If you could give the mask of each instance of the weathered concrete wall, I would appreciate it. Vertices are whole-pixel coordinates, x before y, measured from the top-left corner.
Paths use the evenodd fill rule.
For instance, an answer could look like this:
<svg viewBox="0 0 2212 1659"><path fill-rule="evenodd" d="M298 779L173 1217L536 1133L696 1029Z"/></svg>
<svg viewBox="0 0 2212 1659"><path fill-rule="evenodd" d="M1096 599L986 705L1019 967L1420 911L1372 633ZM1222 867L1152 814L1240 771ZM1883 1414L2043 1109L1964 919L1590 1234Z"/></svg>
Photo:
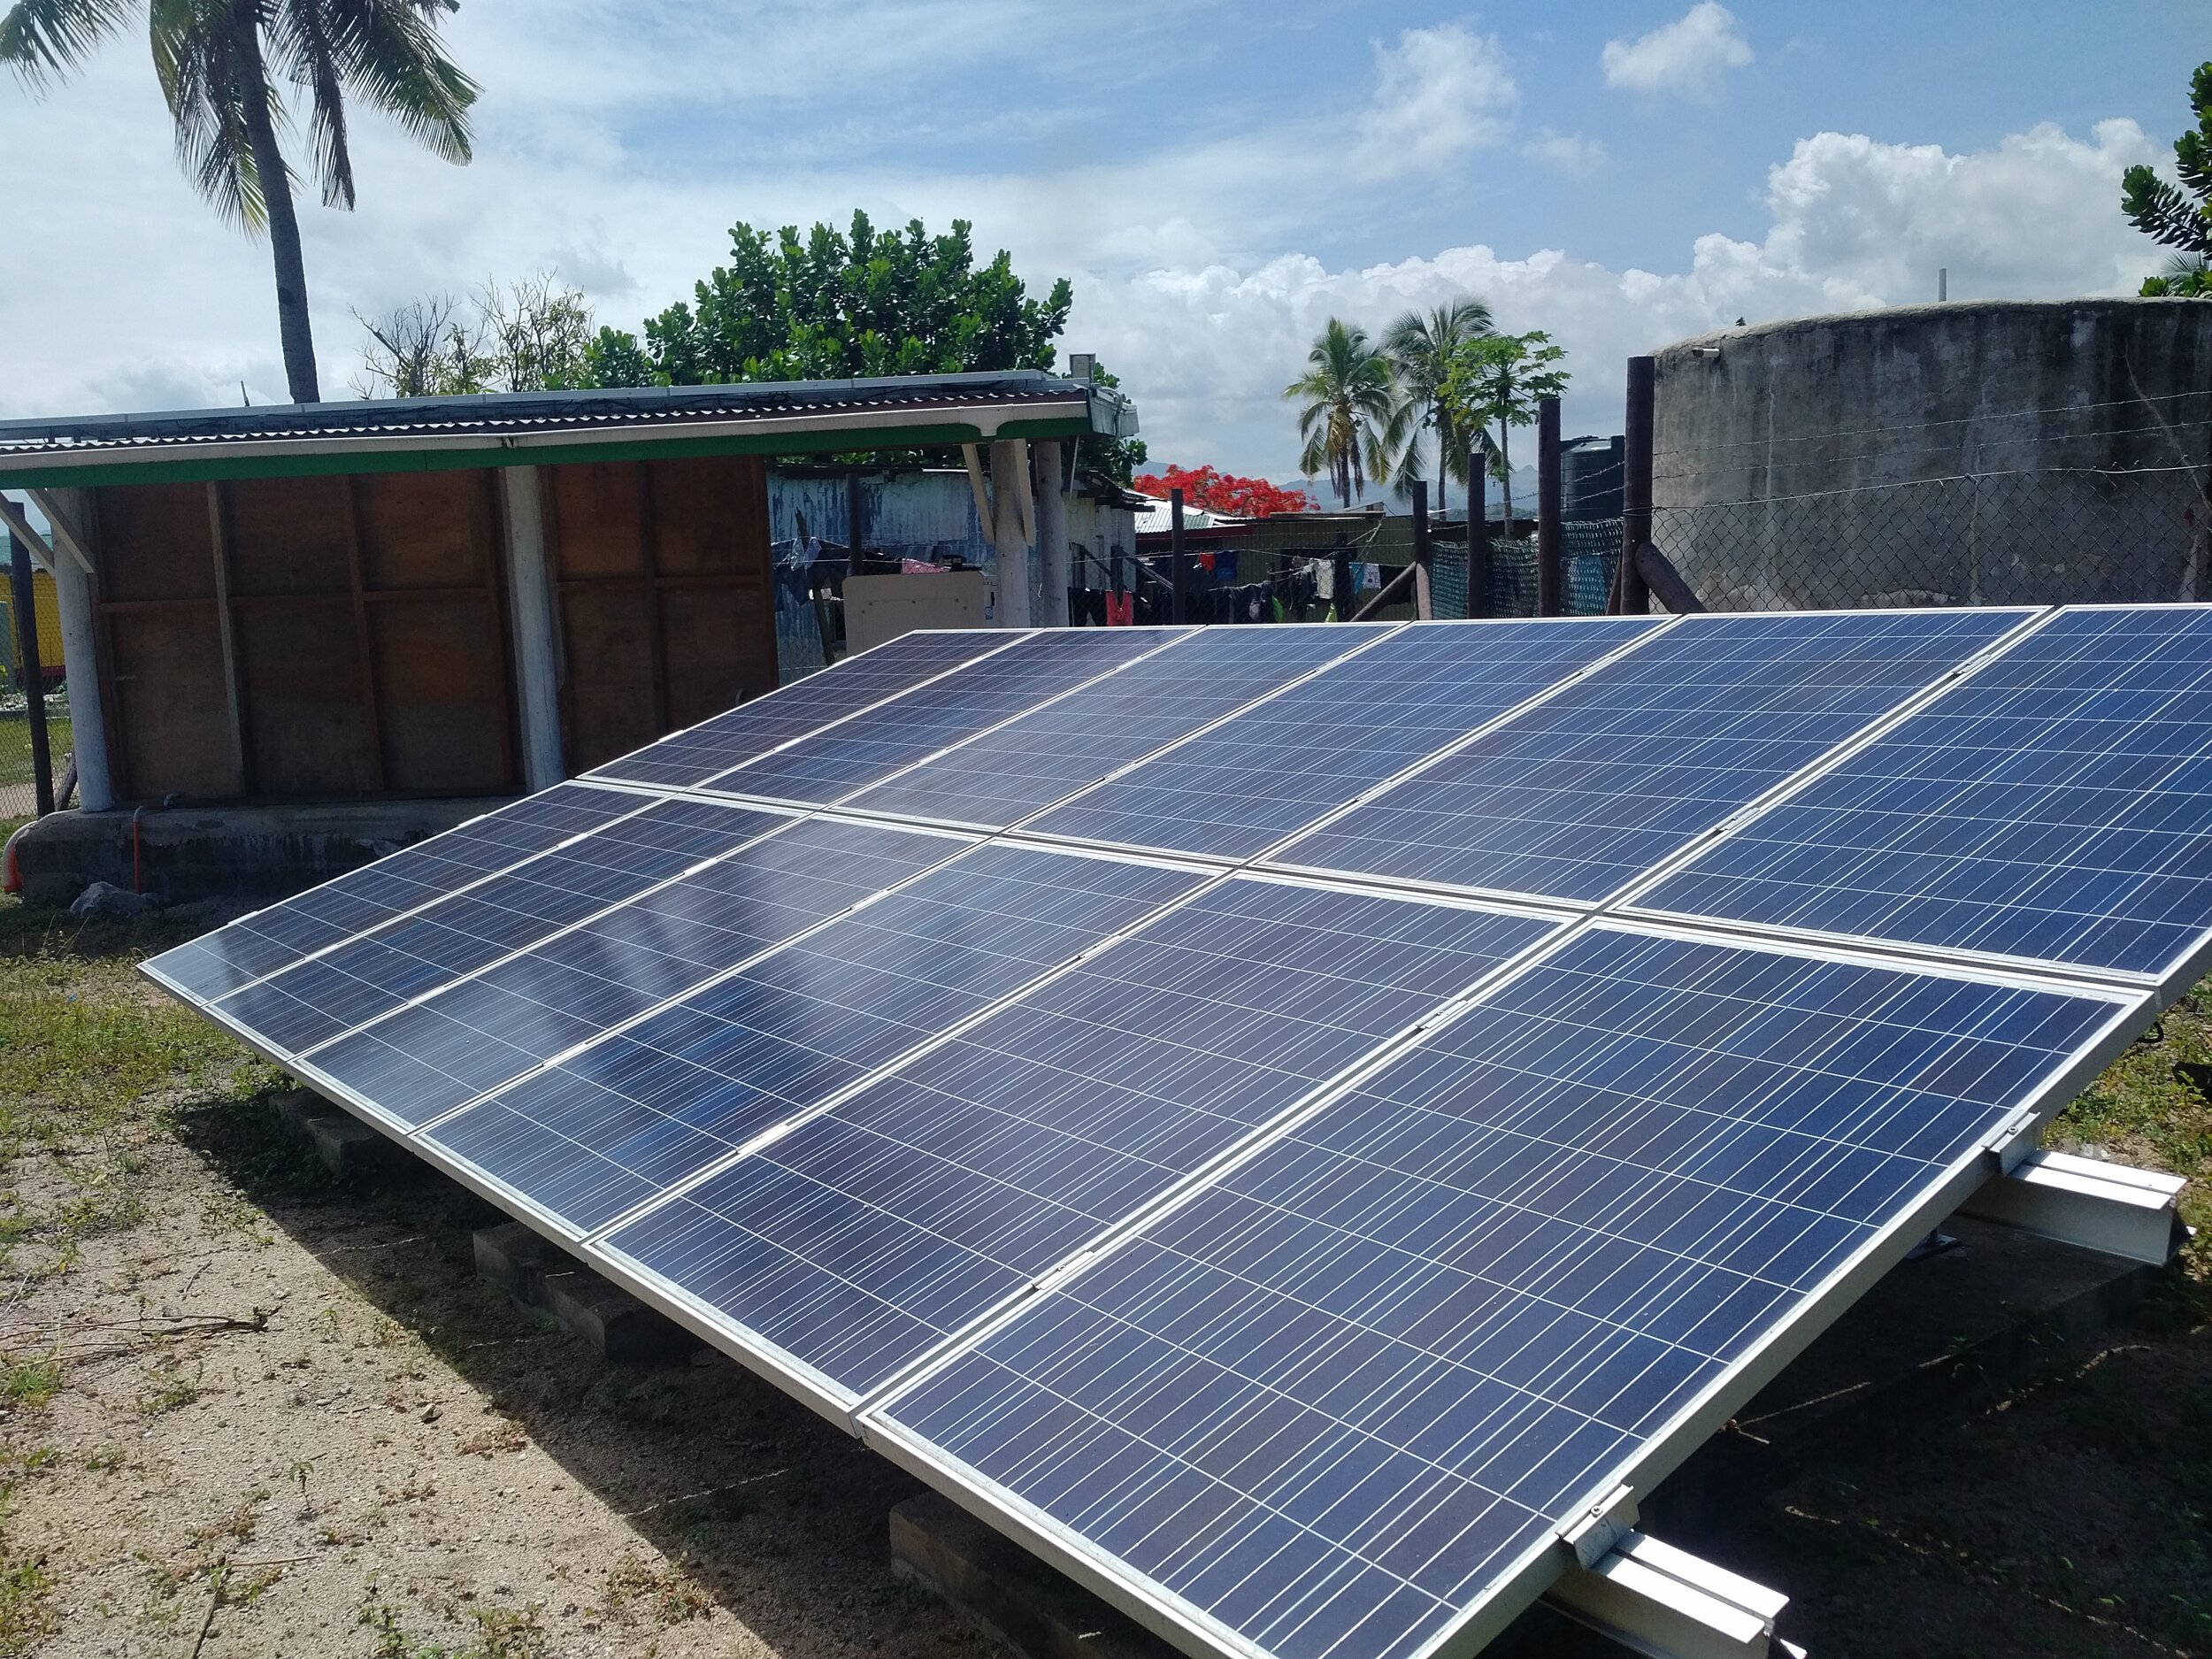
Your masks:
<svg viewBox="0 0 2212 1659"><path fill-rule="evenodd" d="M289 895L506 803L495 799L457 799L147 812L137 826L143 892L165 904L233 895L272 900ZM27 905L65 905L96 879L131 891L134 887L132 812L58 812L26 826L14 845Z"/></svg>
<svg viewBox="0 0 2212 1659"><path fill-rule="evenodd" d="M1933 304L1804 319L1700 335L1657 353L1654 537L1709 603L1731 608L2212 598L2200 537L2212 405L2212 303L2171 299Z"/></svg>

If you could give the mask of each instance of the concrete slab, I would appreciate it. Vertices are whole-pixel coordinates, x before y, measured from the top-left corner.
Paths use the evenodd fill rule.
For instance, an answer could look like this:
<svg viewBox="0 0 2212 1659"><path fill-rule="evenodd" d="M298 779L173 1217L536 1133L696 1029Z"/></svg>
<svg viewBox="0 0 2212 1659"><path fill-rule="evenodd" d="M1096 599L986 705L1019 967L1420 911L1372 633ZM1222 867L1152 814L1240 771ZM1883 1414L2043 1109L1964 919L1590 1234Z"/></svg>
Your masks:
<svg viewBox="0 0 2212 1659"><path fill-rule="evenodd" d="M27 905L65 905L96 879L146 893L166 905L232 895L272 899L289 895L504 804L501 799L393 801L241 808L181 807L145 812L137 824L134 874L133 812L59 811L25 827L14 846Z"/></svg>
<svg viewBox="0 0 2212 1659"><path fill-rule="evenodd" d="M554 1318L568 1332L584 1339L606 1363L645 1367L686 1363L700 1345L692 1334L583 1265L525 1224L510 1222L475 1232L472 1241L478 1275L503 1290L520 1309Z"/></svg>
<svg viewBox="0 0 2212 1659"><path fill-rule="evenodd" d="M1859 1450L1894 1444L1932 1421L2019 1379L2078 1358L2100 1330L2134 1305L2155 1277L2149 1268L1970 1217L1955 1217L1943 1227L1958 1245L1899 1266L1781 1373L1735 1421L1641 1502L1641 1529L1664 1538L1698 1535L1793 1476L1812 1458L1843 1445ZM1025 1659L1081 1659L1081 1655L1156 1659L1177 1651L946 1498L932 1492L901 1502L889 1517L894 1571L928 1585ZM1498 1638L1487 1652L1617 1659L1628 1651L1539 1602Z"/></svg>

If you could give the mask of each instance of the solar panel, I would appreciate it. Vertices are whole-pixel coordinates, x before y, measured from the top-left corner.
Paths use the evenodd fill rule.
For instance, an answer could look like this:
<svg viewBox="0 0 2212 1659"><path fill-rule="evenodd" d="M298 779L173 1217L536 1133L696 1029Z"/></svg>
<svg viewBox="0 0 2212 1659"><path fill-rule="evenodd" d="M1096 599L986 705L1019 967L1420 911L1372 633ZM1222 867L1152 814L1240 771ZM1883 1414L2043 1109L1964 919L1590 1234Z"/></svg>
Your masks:
<svg viewBox="0 0 2212 1659"><path fill-rule="evenodd" d="M1405 629L1047 813L1032 828L1081 840L1235 858L1251 857L1365 791L1653 630L1655 618L1606 618L1525 623L1472 623Z"/></svg>
<svg viewBox="0 0 2212 1659"><path fill-rule="evenodd" d="M2148 1018L2212 941L2210 612L1985 611L921 637L887 648L155 959L147 972L285 1065L946 1488L1193 1650L1260 1659L1471 1652L1549 1581L1561 1525L1624 1482L1643 1491L1982 1177Z"/></svg>
<svg viewBox="0 0 2212 1659"><path fill-rule="evenodd" d="M1157 908L1187 895L1202 878L1189 870L1002 846L970 850L879 901L803 937L732 976L439 1124L432 1138L566 1232L579 1235L609 1224L775 1125L806 1110Z"/></svg>
<svg viewBox="0 0 2212 1659"><path fill-rule="evenodd" d="M803 820L507 959L293 1056L292 1062L403 1124L421 1124L520 1075L543 1061L706 984L717 975L964 849L958 839L849 824Z"/></svg>
<svg viewBox="0 0 2212 1659"><path fill-rule="evenodd" d="M1603 929L1589 929L1149 1228L1031 1303L868 1417L869 1433L994 1500L1219 1647L1297 1659L1420 1654L1466 1620L1589 1506L1638 1473L1638 1460L1757 1345L1775 1338L1852 1263L1945 1214L1978 1175L1982 1145L2017 1109L2079 1079L2084 1045L2115 1045L2131 1003Z"/></svg>
<svg viewBox="0 0 2212 1659"><path fill-rule="evenodd" d="M2200 607L2086 609L2064 612L1907 722L1732 833L1642 901L1656 910L2174 978L2212 925L2212 613Z"/></svg>
<svg viewBox="0 0 2212 1659"><path fill-rule="evenodd" d="M301 1052L502 960L711 858L790 825L790 818L755 810L691 801L639 803L643 810L513 866L217 1000L219 1010L288 1052Z"/></svg>
<svg viewBox="0 0 2212 1659"><path fill-rule="evenodd" d="M2009 632L2032 611L1933 610L1922 611L1699 616L1684 619L1613 664L1294 844L1279 856L1286 864L1587 901L1600 900Z"/></svg>
<svg viewBox="0 0 2212 1659"><path fill-rule="evenodd" d="M1051 698L1169 645L1182 636L1177 630L1088 629L1038 634L939 681L869 710L866 715L803 739L709 780L705 787L758 797L818 805L842 799L949 745L969 739Z"/></svg>
<svg viewBox="0 0 2212 1659"><path fill-rule="evenodd" d="M1392 632L1388 626L1363 626L1339 627L1223 627L1200 631L1148 661L1142 674L1119 673L1093 683L850 799L855 808L995 829L1013 824L1095 782L1112 772Z"/></svg>
<svg viewBox="0 0 2212 1659"><path fill-rule="evenodd" d="M1555 926L1526 917L1240 878L1217 887L609 1236L604 1247L833 1400L864 1395L933 1346Z"/></svg>
<svg viewBox="0 0 2212 1659"><path fill-rule="evenodd" d="M1007 648L1025 635L976 631L911 633L843 661L835 674L813 674L595 769L588 777L673 788L694 787L719 772L850 716L970 662Z"/></svg>
<svg viewBox="0 0 2212 1659"><path fill-rule="evenodd" d="M651 805L649 801L565 783L464 824L269 908L255 912L164 954L157 960L159 979L189 999L216 997L509 868L531 856Z"/></svg>

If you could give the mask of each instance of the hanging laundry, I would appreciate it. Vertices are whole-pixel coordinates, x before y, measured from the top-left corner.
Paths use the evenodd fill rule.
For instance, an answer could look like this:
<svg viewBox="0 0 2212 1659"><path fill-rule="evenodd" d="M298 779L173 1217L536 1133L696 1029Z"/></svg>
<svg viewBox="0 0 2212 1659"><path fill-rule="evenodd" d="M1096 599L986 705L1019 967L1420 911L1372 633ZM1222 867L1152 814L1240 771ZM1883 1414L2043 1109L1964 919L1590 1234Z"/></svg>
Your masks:
<svg viewBox="0 0 2212 1659"><path fill-rule="evenodd" d="M1133 626L1134 619L1133 594L1105 595L1104 626Z"/></svg>
<svg viewBox="0 0 2212 1659"><path fill-rule="evenodd" d="M1357 567L1358 573L1357 581L1359 590L1363 592L1379 591L1382 586L1380 565L1372 562L1360 562Z"/></svg>

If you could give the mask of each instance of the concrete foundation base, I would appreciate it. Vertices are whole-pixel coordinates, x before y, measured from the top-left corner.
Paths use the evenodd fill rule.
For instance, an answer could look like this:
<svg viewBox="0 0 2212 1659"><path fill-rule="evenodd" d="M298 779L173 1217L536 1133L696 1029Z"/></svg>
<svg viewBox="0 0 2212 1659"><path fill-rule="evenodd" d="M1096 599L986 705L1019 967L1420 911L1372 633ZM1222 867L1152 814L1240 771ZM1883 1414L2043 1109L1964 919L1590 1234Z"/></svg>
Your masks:
<svg viewBox="0 0 2212 1659"><path fill-rule="evenodd" d="M233 895L270 900L289 895L504 804L498 799L471 798L146 811L139 817L134 835L132 811L58 812L25 827L13 848L27 905L65 905L96 879L148 894L165 904Z"/></svg>
<svg viewBox="0 0 2212 1659"><path fill-rule="evenodd" d="M521 1309L556 1319L566 1331L585 1340L607 1363L643 1366L684 1363L700 1345L690 1333L567 1256L522 1222L510 1222L473 1234L474 1257L479 1276L502 1288Z"/></svg>
<svg viewBox="0 0 2212 1659"><path fill-rule="evenodd" d="M302 1088L278 1098L274 1107L282 1121L314 1151L332 1174L340 1179L380 1182L424 1176L428 1167L402 1146L311 1091Z"/></svg>
<svg viewBox="0 0 2212 1659"><path fill-rule="evenodd" d="M1658 1536L1694 1533L1729 1509L1740 1510L1826 1451L1893 1445L1936 1416L2026 1376L2059 1364L2141 1297L2155 1270L1962 1216L1944 1224L1958 1246L1900 1265L1762 1392L1735 1422L1641 1502L1641 1528ZM1081 1655L1156 1659L1175 1650L945 1498L933 1493L902 1502L889 1517L894 1571L926 1583L1027 1659L1080 1659ZM1538 1603L1488 1650L1494 1653L1622 1656L1627 1651Z"/></svg>

